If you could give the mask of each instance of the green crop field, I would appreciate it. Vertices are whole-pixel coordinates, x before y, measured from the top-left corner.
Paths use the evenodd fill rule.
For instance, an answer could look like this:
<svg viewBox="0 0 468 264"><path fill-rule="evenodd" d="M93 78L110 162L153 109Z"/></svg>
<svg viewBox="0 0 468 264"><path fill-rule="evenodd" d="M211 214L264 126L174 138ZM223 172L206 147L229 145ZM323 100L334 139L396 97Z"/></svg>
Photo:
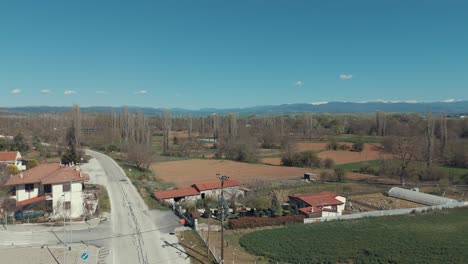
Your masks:
<svg viewBox="0 0 468 264"><path fill-rule="evenodd" d="M356 171L360 169L362 165L366 163L369 164L372 169L377 170L379 169L380 164L380 160L369 160L367 161L357 162L342 164L335 166L341 168L347 171Z"/></svg>
<svg viewBox="0 0 468 264"><path fill-rule="evenodd" d="M240 238L240 244L248 251L258 256L263 256L274 262L289 263L467 263L468 257L468 208L441 211L420 215L398 216L371 218L349 221L338 221L301 225L295 225L284 228L258 231L247 234Z"/></svg>

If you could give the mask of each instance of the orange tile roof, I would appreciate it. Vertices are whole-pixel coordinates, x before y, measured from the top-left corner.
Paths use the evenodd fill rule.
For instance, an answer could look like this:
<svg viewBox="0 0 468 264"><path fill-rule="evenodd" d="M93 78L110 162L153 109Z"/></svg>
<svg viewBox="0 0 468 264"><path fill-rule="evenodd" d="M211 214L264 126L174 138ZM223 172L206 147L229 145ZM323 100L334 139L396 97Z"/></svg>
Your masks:
<svg viewBox="0 0 468 264"><path fill-rule="evenodd" d="M37 183L48 184L61 183L66 182L87 181L89 180L89 176L85 174L80 175L80 171L76 170L74 167L70 167L58 164L48 163L50 164L41 164L33 168L23 172L23 177L20 175L16 175L7 180L5 186L21 184Z"/></svg>
<svg viewBox="0 0 468 264"><path fill-rule="evenodd" d="M0 152L0 161L16 161L17 153L16 151L12 152Z"/></svg>
<svg viewBox="0 0 468 264"><path fill-rule="evenodd" d="M46 196L44 195L40 196L39 196L32 198L20 201L21 202L16 202L16 207L20 207L34 203L45 200L46 198Z"/></svg>
<svg viewBox="0 0 468 264"><path fill-rule="evenodd" d="M192 185L192 186L196 188L197 190L202 191L210 190L215 189L220 189L221 187L221 181L210 181L212 182L208 182L196 183ZM238 181L234 180L226 180L224 183L224 187L230 187L239 186L240 184Z"/></svg>
<svg viewBox="0 0 468 264"><path fill-rule="evenodd" d="M163 199L177 198L182 197L199 195L199 191L196 189L192 187L187 188L162 191L155 192L153 193L154 195L158 200Z"/></svg>
<svg viewBox="0 0 468 264"><path fill-rule="evenodd" d="M334 198L339 195L333 192L319 192L321 193L303 194L296 194L288 196L291 198L296 198L301 200L306 203L310 206L315 206L313 207L322 206L341 205L344 203Z"/></svg>

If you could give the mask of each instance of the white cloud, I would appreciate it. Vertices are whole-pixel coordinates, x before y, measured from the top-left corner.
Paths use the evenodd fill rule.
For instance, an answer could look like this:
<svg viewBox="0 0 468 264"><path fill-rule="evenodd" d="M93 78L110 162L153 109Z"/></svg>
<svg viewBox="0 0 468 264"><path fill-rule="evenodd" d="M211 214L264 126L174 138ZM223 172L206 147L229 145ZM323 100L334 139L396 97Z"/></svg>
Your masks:
<svg viewBox="0 0 468 264"><path fill-rule="evenodd" d="M52 93L52 91L48 89L42 89L40 92L43 94L48 94Z"/></svg>
<svg viewBox="0 0 468 264"><path fill-rule="evenodd" d="M349 80L353 78L353 75L351 74L340 74L339 77L341 80Z"/></svg>
<svg viewBox="0 0 468 264"><path fill-rule="evenodd" d="M301 80L299 80L297 81L293 84L295 87L302 87L303 86L303 82Z"/></svg>
<svg viewBox="0 0 468 264"><path fill-rule="evenodd" d="M65 90L64 93L64 95L73 95L79 93L77 91L73 90Z"/></svg>
<svg viewBox="0 0 468 264"><path fill-rule="evenodd" d="M102 90L98 90L97 89L96 94L109 94L109 92L107 91Z"/></svg>
<svg viewBox="0 0 468 264"><path fill-rule="evenodd" d="M13 89L12 91L11 89L11 94L18 94L22 92L22 90L20 89Z"/></svg>
<svg viewBox="0 0 468 264"><path fill-rule="evenodd" d="M309 104L315 105L319 105L328 104L328 102L326 101L323 101L319 102L312 102Z"/></svg>
<svg viewBox="0 0 468 264"><path fill-rule="evenodd" d="M134 94L147 94L147 90L138 90L140 91L135 91Z"/></svg>
<svg viewBox="0 0 468 264"><path fill-rule="evenodd" d="M442 100L441 102L449 103L456 102L460 101L460 100L452 98L450 99Z"/></svg>

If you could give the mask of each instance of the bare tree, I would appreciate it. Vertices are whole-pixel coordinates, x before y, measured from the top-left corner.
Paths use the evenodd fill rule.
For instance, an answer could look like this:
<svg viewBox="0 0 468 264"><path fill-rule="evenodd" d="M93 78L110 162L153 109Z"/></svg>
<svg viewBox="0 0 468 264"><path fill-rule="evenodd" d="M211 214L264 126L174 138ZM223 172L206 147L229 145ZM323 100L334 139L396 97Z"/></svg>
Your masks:
<svg viewBox="0 0 468 264"><path fill-rule="evenodd" d="M135 143L128 144L126 147L127 157L128 161L132 162L137 168L149 168L150 165L152 161L152 158L153 154L150 146L147 144L138 143L134 142Z"/></svg>
<svg viewBox="0 0 468 264"><path fill-rule="evenodd" d="M433 160L434 144L434 137L435 125L435 121L430 114L427 118L426 133L426 165L429 169L432 165Z"/></svg>
<svg viewBox="0 0 468 264"><path fill-rule="evenodd" d="M386 147L395 157L398 162L398 165L396 173L400 179L400 184L404 186L406 178L409 176L409 170L410 164L414 161L416 152L415 142L414 142L413 138L409 137L404 137L400 136L398 137L390 137L386 144L388 146Z"/></svg>
<svg viewBox="0 0 468 264"><path fill-rule="evenodd" d="M447 123L447 117L446 115L442 115L440 121L440 130L441 148L441 157L444 162L446 161L447 155L447 142L448 138Z"/></svg>
<svg viewBox="0 0 468 264"><path fill-rule="evenodd" d="M386 119L386 114L382 112L377 112L376 115L376 125L377 135L380 136L385 136L386 134L386 128L387 124Z"/></svg>
<svg viewBox="0 0 468 264"><path fill-rule="evenodd" d="M79 105L77 105L75 104L72 109L72 125L75 131L74 132L75 136L75 140L74 144L78 146L82 145L81 144L81 140L82 124L82 118L80 109Z"/></svg>
<svg viewBox="0 0 468 264"><path fill-rule="evenodd" d="M169 140L172 122L172 118L170 112L164 112L162 116L163 122L162 121L163 127L163 153L167 153L167 152L169 149L169 144L170 138Z"/></svg>

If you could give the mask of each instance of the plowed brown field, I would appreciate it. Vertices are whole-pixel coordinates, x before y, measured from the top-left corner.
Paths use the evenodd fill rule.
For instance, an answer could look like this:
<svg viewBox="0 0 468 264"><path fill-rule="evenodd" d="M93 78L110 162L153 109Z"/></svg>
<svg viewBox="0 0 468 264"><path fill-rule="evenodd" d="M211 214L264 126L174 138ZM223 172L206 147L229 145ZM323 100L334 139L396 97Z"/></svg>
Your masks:
<svg viewBox="0 0 468 264"><path fill-rule="evenodd" d="M373 144L365 143L363 152L355 152L347 150L325 150L327 143L298 143L297 146L300 151L322 151L317 155L322 159L330 158L334 160L336 164L341 164L357 162L369 160L374 160L378 159L382 157L382 155L387 158L390 157L388 154L383 154L380 150L380 144ZM260 161L267 164L276 165L281 165L281 158L264 158ZM339 143L342 144L347 144L352 145L351 143Z"/></svg>
<svg viewBox="0 0 468 264"><path fill-rule="evenodd" d="M151 169L155 172L156 176L162 180L175 183L178 188L191 186L190 185L197 182L217 180L217 173L229 175L233 179L240 181L242 183L252 182L258 180L262 180L286 178L302 177L305 172L319 173L318 170L303 168L287 167L273 166L261 164L252 164L223 160L207 160L196 159L192 160L188 160L165 162L157 163L151 165Z"/></svg>

